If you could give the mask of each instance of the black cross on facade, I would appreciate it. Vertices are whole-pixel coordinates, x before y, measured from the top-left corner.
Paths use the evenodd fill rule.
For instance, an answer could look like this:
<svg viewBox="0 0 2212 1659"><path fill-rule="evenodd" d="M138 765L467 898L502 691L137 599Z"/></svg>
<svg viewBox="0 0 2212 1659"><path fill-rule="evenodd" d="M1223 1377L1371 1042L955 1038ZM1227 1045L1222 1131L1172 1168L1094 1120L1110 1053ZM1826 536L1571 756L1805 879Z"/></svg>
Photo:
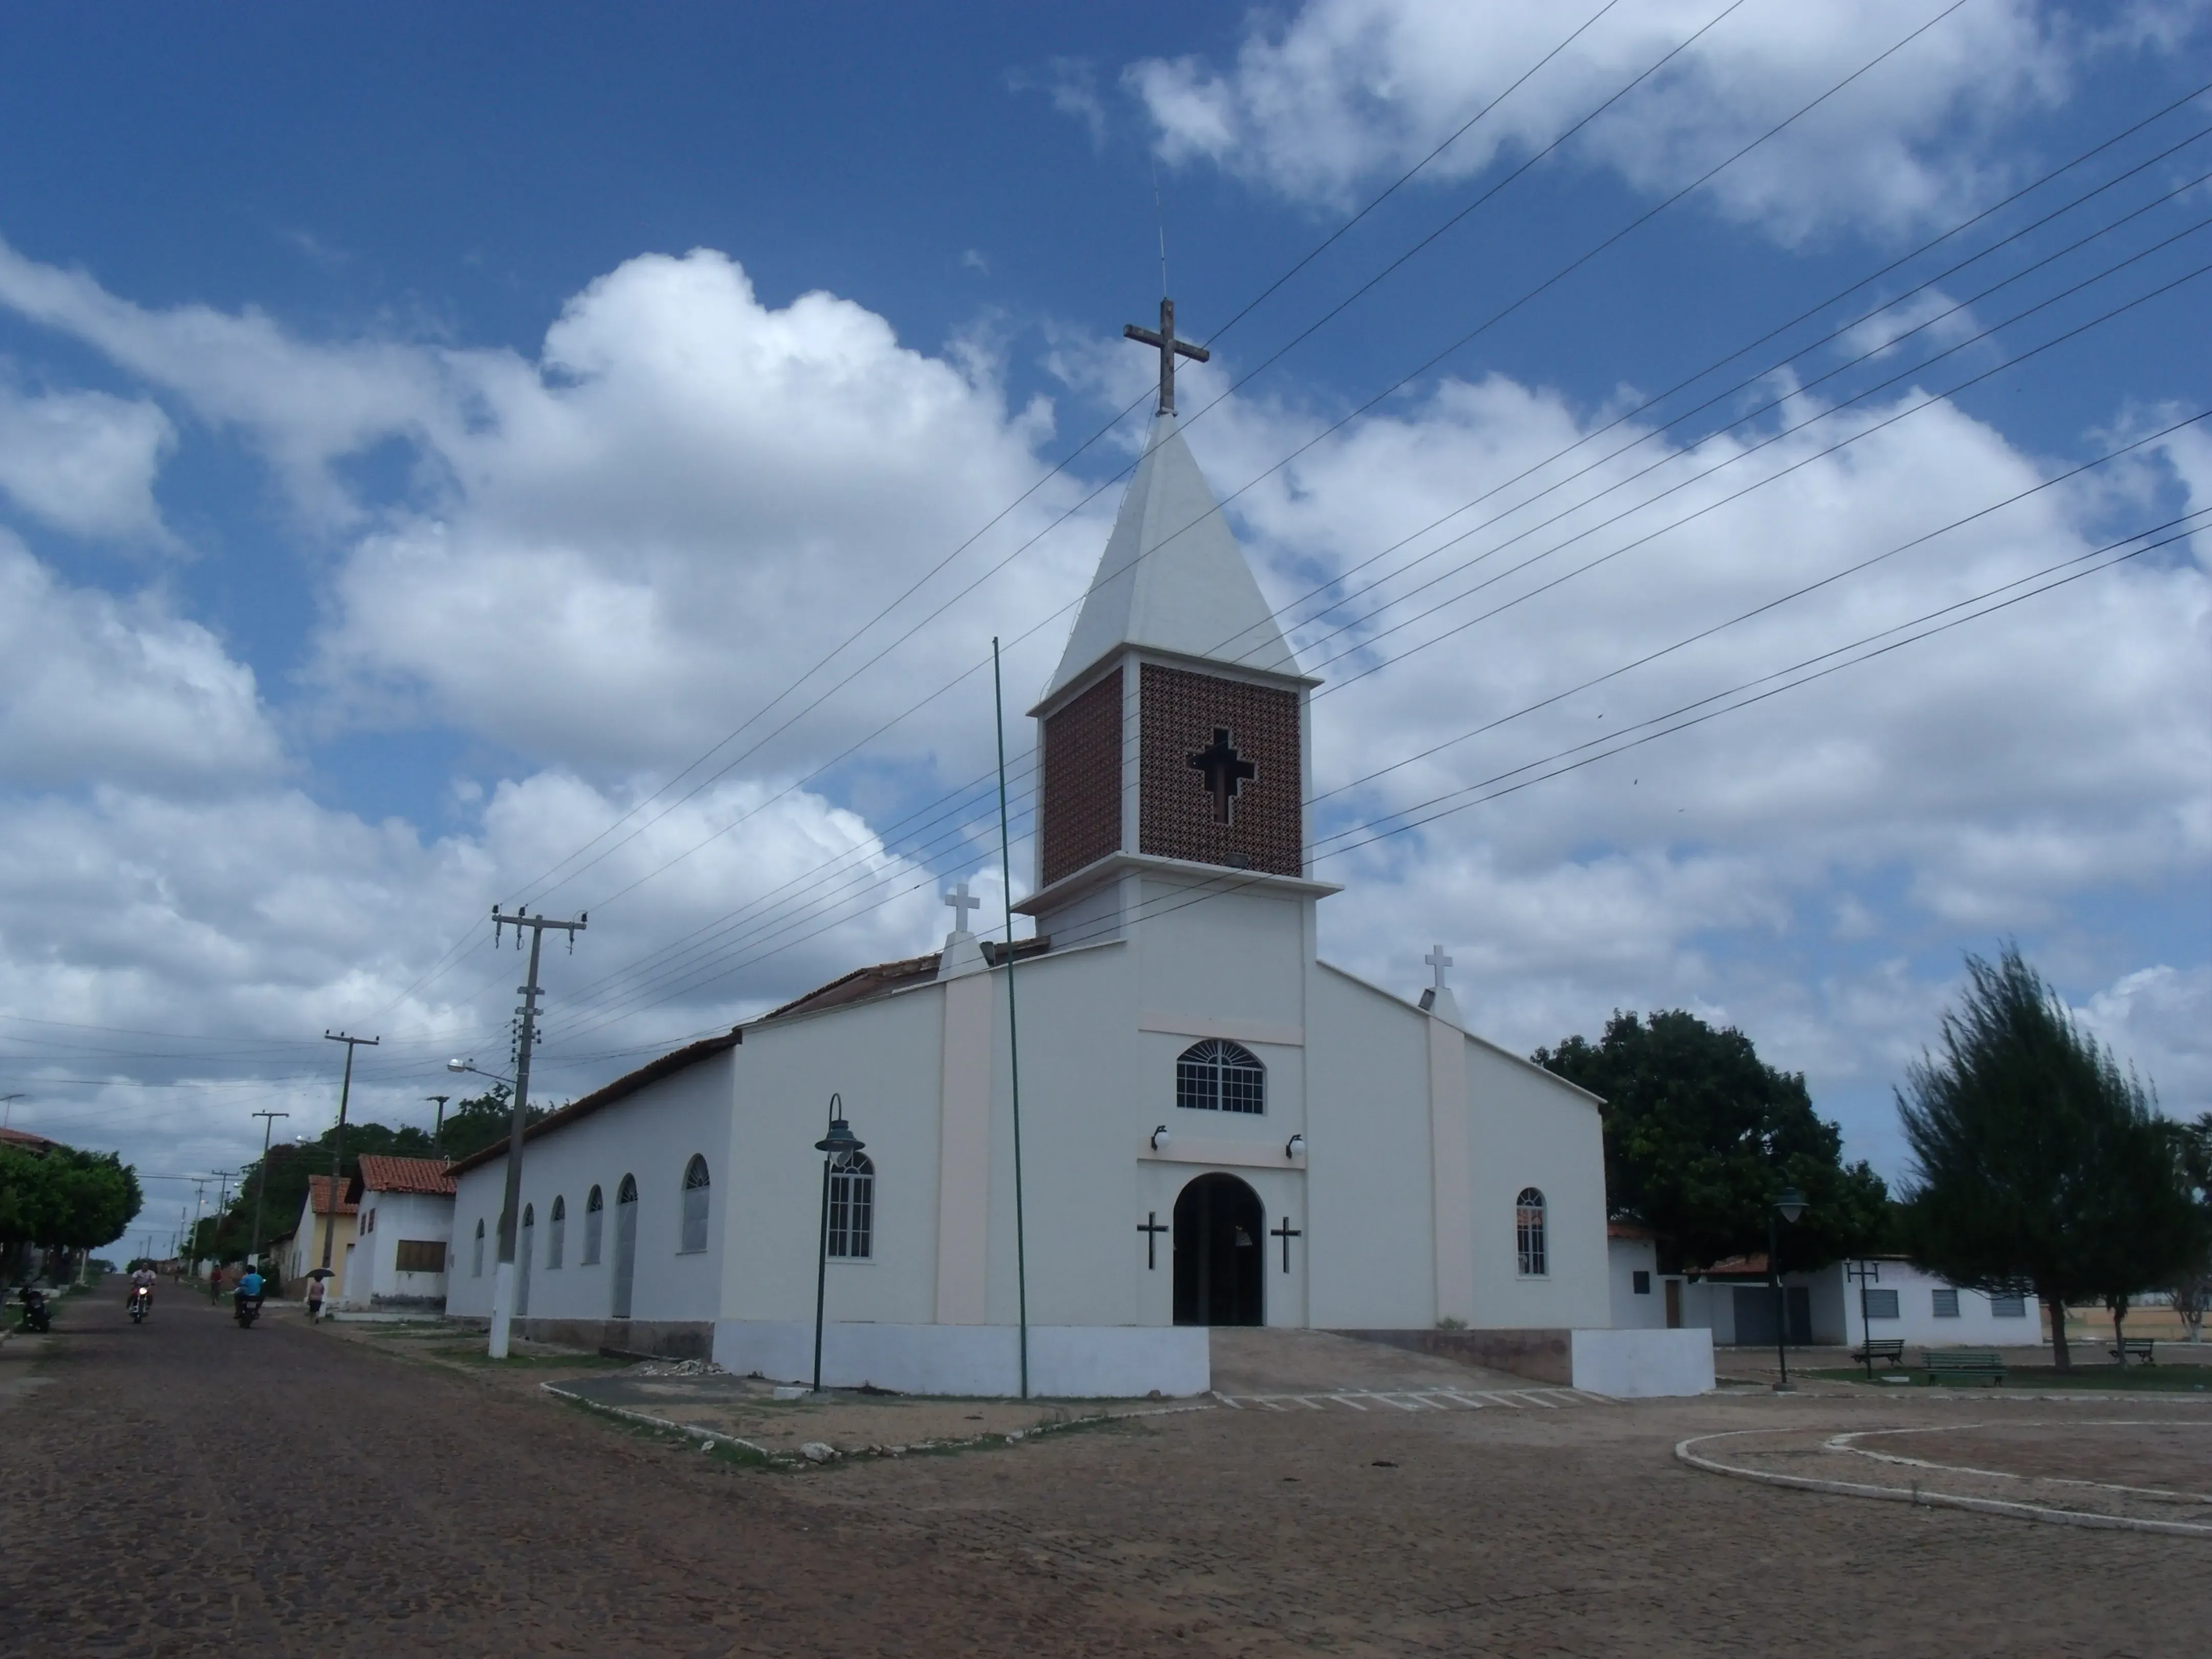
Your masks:
<svg viewBox="0 0 2212 1659"><path fill-rule="evenodd" d="M1156 1269L1156 1246L1158 1235L1171 1231L1168 1226L1157 1223L1157 1212L1148 1212L1147 1222L1139 1224L1137 1231L1146 1235L1148 1271Z"/></svg>
<svg viewBox="0 0 2212 1659"><path fill-rule="evenodd" d="M1291 1228L1288 1216L1284 1216L1279 1226L1270 1231L1270 1235L1282 1239L1283 1260L1282 1270L1286 1275L1290 1271L1290 1240L1303 1236L1302 1230Z"/></svg>
<svg viewBox="0 0 2212 1659"><path fill-rule="evenodd" d="M1158 413L1175 414L1175 358L1179 355L1204 363L1211 358L1207 349L1174 337L1174 301L1165 298L1161 301L1160 322L1158 332L1133 324L1125 325L1125 337L1158 348L1160 360Z"/></svg>
<svg viewBox="0 0 2212 1659"><path fill-rule="evenodd" d="M1213 799L1215 822L1226 824L1231 822L1231 804L1244 782L1256 778L1257 765L1242 757L1235 747L1230 729L1216 727L1212 745L1188 757L1188 764L1204 774L1205 786Z"/></svg>

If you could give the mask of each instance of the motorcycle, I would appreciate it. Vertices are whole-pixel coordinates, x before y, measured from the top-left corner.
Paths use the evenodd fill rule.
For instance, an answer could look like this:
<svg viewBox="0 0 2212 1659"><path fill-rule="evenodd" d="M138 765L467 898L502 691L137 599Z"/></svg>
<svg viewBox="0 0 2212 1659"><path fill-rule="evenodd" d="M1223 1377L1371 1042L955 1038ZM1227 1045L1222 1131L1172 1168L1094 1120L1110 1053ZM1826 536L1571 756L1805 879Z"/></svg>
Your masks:
<svg viewBox="0 0 2212 1659"><path fill-rule="evenodd" d="M46 1333L51 1330L50 1315L44 1293L33 1286L26 1285L22 1291L21 1329L27 1333Z"/></svg>
<svg viewBox="0 0 2212 1659"><path fill-rule="evenodd" d="M263 1297L259 1296L247 1296L241 1293L234 1297L234 1317L241 1328L250 1328L261 1310Z"/></svg>
<svg viewBox="0 0 2212 1659"><path fill-rule="evenodd" d="M134 1323L143 1323L150 1311L151 1297L150 1287L143 1285L132 1287L129 1307L129 1316Z"/></svg>

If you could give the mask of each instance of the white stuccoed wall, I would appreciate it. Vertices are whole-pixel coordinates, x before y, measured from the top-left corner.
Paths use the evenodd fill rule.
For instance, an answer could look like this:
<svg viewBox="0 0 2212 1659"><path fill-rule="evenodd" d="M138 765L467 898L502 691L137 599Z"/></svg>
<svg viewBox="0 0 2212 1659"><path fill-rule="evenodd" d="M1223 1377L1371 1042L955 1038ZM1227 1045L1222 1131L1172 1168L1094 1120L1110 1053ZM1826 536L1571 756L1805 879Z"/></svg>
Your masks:
<svg viewBox="0 0 2212 1659"><path fill-rule="evenodd" d="M360 1239L353 1257L353 1269L361 1282L349 1291L354 1300L366 1306L373 1297L398 1296L435 1299L446 1294L447 1274L397 1271L397 1245L402 1239L434 1242L446 1245L451 1237L454 1200L433 1194L365 1191L358 1206L363 1219L374 1213L372 1227Z"/></svg>
<svg viewBox="0 0 2212 1659"><path fill-rule="evenodd" d="M1575 1388L1617 1398L1651 1398L1698 1395L1712 1389L1716 1383L1711 1332L1698 1328L1670 1330L1575 1330L1571 1336L1571 1376Z"/></svg>
<svg viewBox="0 0 2212 1659"><path fill-rule="evenodd" d="M719 1309L718 1256L733 1184L729 1157L732 1049L698 1063L526 1146L522 1200L536 1211L528 1318L603 1320L611 1317L617 1192L625 1172L636 1176L640 1195L632 1318L641 1321L712 1322ZM448 1315L489 1316L506 1160L503 1154L459 1176L453 1214L453 1270L448 1279ZM711 1178L708 1249L679 1254L681 1184L684 1168L694 1152L706 1157ZM595 1266L582 1265L586 1195L595 1182L602 1188L606 1205L602 1260ZM562 1267L549 1270L544 1264L551 1202L556 1193L567 1198L568 1224ZM487 1233L483 1274L471 1274L473 1230L481 1218Z"/></svg>

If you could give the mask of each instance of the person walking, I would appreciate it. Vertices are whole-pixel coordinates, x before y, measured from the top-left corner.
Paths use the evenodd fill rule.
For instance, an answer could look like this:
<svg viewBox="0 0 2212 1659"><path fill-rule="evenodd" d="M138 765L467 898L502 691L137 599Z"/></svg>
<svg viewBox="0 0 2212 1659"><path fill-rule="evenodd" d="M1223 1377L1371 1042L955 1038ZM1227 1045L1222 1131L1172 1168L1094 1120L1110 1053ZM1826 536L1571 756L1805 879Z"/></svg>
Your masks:
<svg viewBox="0 0 2212 1659"><path fill-rule="evenodd" d="M320 1276L312 1276L307 1295L307 1309L312 1323L321 1318L325 1297L325 1281Z"/></svg>

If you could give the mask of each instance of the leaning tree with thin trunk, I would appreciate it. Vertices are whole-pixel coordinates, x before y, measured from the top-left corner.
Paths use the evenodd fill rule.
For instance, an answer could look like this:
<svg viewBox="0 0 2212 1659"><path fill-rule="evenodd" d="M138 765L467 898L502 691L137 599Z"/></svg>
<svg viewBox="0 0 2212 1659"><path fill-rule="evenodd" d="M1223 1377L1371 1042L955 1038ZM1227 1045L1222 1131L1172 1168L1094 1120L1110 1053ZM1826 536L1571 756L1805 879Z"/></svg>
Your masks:
<svg viewBox="0 0 2212 1659"><path fill-rule="evenodd" d="M1968 986L1960 1007L1943 1017L1938 1054L1910 1066L1897 1103L1914 1164L1902 1211L1907 1245L1917 1262L1959 1284L1995 1292L2030 1286L2048 1311L2057 1366L2070 1368L2063 1311L2069 1300L2116 1297L2166 1282L2202 1244L2203 1218L2184 1186L2170 1132L2142 1085L2077 1024L2057 996L2008 945L1996 963L1967 957Z"/></svg>

